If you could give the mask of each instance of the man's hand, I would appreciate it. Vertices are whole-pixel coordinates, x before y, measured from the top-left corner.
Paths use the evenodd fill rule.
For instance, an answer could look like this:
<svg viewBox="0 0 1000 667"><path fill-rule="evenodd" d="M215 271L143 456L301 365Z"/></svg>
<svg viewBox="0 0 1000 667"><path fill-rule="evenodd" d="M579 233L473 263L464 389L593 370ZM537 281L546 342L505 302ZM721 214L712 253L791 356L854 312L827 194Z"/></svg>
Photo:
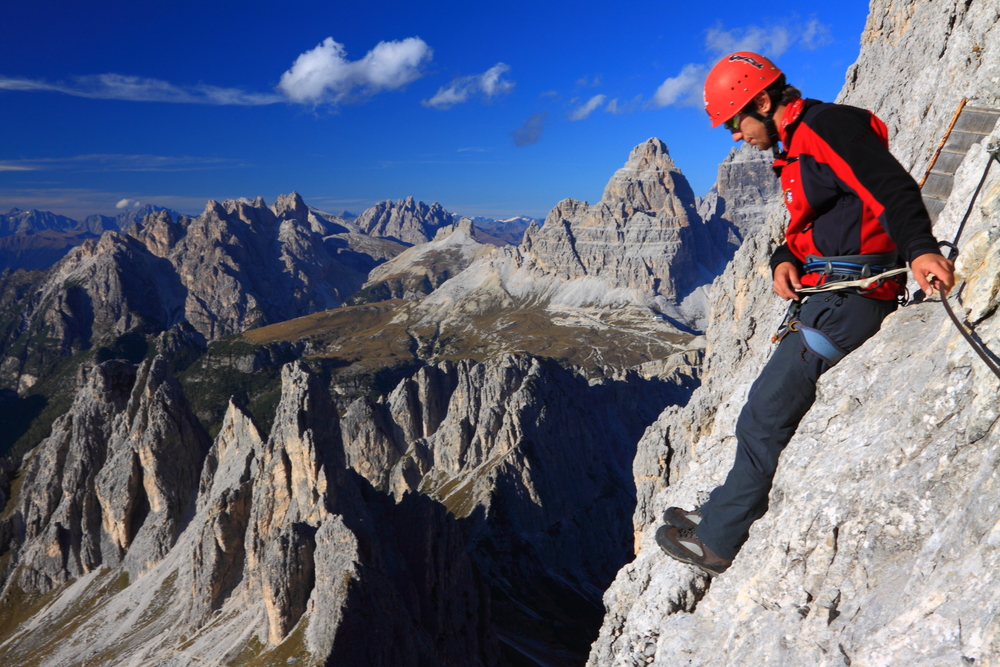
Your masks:
<svg viewBox="0 0 1000 667"><path fill-rule="evenodd" d="M954 285L954 265L951 261L936 253L927 253L914 258L910 263L910 268L912 275L926 295L931 296L934 292L934 288L928 280L928 274L931 274L940 281L943 293L947 294Z"/></svg>
<svg viewBox="0 0 1000 667"><path fill-rule="evenodd" d="M782 262L775 268L773 276L773 291L782 298L799 301L800 297L794 290L801 289L802 285L799 280L799 269L791 262Z"/></svg>

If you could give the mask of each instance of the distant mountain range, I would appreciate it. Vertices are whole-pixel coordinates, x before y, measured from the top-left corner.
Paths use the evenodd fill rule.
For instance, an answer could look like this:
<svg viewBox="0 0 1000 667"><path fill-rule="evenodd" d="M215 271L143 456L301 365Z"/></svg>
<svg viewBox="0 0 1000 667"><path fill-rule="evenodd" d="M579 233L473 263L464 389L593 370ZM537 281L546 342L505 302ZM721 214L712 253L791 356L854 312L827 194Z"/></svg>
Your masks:
<svg viewBox="0 0 1000 667"><path fill-rule="evenodd" d="M27 211L16 208L11 209L7 214L0 214L0 236L6 236L18 233L34 231L87 232L98 235L110 229L124 229L133 223L142 221L146 216L165 210L175 221L181 214L176 211L155 205L148 204L140 207L124 210L115 217L96 214L87 217L81 221L49 212L32 209Z"/></svg>
<svg viewBox="0 0 1000 667"><path fill-rule="evenodd" d="M477 229L500 239L512 245L519 245L523 239L524 233L531 224L542 225L543 219L519 216L503 219L495 219L479 216L466 216L473 222Z"/></svg>
<svg viewBox="0 0 1000 667"><path fill-rule="evenodd" d="M79 221L47 211L12 209L6 214L0 214L0 271L9 268L13 270L22 269L35 270L47 268L59 260L72 248L107 231L124 229L150 215L165 211L174 221L182 214L166 208L148 204L137 208L124 210L115 217L96 214Z"/></svg>
<svg viewBox="0 0 1000 667"><path fill-rule="evenodd" d="M47 211L12 209L6 214L0 214L0 271L21 269L38 270L50 267L74 247L109 230L125 230L133 224L140 223L148 216L164 211L176 222L182 215L178 211L150 204L125 210L113 217L100 214L89 215L81 221ZM313 216L342 226L345 230L375 237L388 237L406 244L423 243L432 240L438 228L455 223L462 217L450 213L437 204L430 206L409 198L395 202L388 200L380 202L358 215L345 210L338 213L329 213L313 207L306 207ZM525 231L532 222L539 224L540 220L523 216L518 216L501 220L477 216L469 218L483 234L484 242L516 245L521 242ZM414 223L414 216L420 220L427 218L427 223ZM395 239L406 228L406 238Z"/></svg>

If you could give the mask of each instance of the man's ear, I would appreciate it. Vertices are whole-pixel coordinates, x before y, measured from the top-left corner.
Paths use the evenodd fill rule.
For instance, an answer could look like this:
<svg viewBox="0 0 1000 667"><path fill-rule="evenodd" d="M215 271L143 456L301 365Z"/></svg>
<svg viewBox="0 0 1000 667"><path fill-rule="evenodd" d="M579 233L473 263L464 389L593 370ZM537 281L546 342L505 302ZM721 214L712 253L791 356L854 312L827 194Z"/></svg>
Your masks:
<svg viewBox="0 0 1000 667"><path fill-rule="evenodd" d="M759 114L765 115L771 111L772 107L771 99L765 90L760 92L754 96L753 100Z"/></svg>

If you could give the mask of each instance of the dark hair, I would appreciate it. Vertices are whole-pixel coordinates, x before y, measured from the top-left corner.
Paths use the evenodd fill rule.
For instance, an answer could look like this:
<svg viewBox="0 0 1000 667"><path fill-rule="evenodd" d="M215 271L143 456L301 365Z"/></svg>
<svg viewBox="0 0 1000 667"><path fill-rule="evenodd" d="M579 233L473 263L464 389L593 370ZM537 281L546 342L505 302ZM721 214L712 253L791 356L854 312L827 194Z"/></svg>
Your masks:
<svg viewBox="0 0 1000 667"><path fill-rule="evenodd" d="M781 74L772 84L765 89L765 90L774 106L782 105L786 105L795 100L801 98L801 92L795 87L787 84L785 75Z"/></svg>
<svg viewBox="0 0 1000 667"><path fill-rule="evenodd" d="M801 92L795 87L787 84L785 75L782 73L775 81L764 90L770 99L772 108L782 105L787 105L793 101L801 98ZM745 114L756 110L755 102L752 99L742 110Z"/></svg>

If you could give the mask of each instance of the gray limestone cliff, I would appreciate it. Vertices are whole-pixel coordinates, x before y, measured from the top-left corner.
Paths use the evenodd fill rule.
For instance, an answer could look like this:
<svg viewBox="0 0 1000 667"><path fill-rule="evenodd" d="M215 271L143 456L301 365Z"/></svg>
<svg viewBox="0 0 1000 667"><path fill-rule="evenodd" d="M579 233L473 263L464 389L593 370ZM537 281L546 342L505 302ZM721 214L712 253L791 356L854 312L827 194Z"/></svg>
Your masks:
<svg viewBox="0 0 1000 667"><path fill-rule="evenodd" d="M600 595L631 554L634 499L630 469L635 441L663 407L690 392L690 378L643 378L633 370L598 382L548 361L521 355L479 364L467 361L423 367L380 400L358 399L339 417L326 384L301 361L283 366L280 399L267 439L243 409L232 401L214 442L202 430L162 357L136 366L115 359L92 368L70 410L24 464L16 499L0 517L0 659L15 664L183 665L192 661L221 665L243 660L380 665L516 665L527 656L555 665L580 664L600 621ZM59 627L74 626L72 637L60 639Z"/></svg>
<svg viewBox="0 0 1000 667"><path fill-rule="evenodd" d="M668 408L641 439L634 465L638 501L634 521L637 555L605 593L605 622L590 655L589 665L764 664L801 665L996 665L1000 659L1000 599L997 595L998 547L998 381L961 338L936 298L900 309L886 320L880 332L821 379L818 398L783 455L766 516L753 526L748 541L728 572L713 580L665 556L652 539L665 507L697 505L699 494L721 483L733 459L735 422L751 384L771 351L770 338L784 307L771 293L767 258L782 236L784 216L779 199L769 204L762 228L747 238L726 271L714 282L703 381L686 406ZM996 107L1000 40L995 2L910 2L874 1L857 63L850 68L842 101L874 109L894 131L890 147L919 178L962 96ZM994 354L1000 347L1000 320L997 316L1000 267L1000 172L991 173L961 239L957 270L963 282L950 301ZM973 145L955 176L955 189L934 230L938 237L950 240L987 162L985 144L1000 139L997 129L981 145Z"/></svg>
<svg viewBox="0 0 1000 667"><path fill-rule="evenodd" d="M717 182L707 196L699 202L699 213L710 231L713 241L728 261L746 238L763 230L769 204L780 194L780 184L770 167L773 160L770 154L745 145L740 149L733 149L719 167Z"/></svg>
<svg viewBox="0 0 1000 667"><path fill-rule="evenodd" d="M571 664L582 659L600 617L600 593L608 584L610 575L631 558L631 517L634 495L629 472L634 442L662 405L683 400L691 385L681 377L645 379L633 371L594 383L547 360L512 355L480 364L467 361L425 367L378 402L360 398L348 407L341 423L347 463L376 487L402 500L414 492L434 498L458 518L468 523L472 532L471 553L483 571L492 591L494 623L507 650L529 655L548 664Z"/></svg>
<svg viewBox="0 0 1000 667"><path fill-rule="evenodd" d="M361 214L354 222L361 231L369 236L390 238L406 244L415 245L433 240L439 228L454 223L453 216L445 210L436 202L430 205L415 201L412 196L395 202L388 200L378 203Z"/></svg>
<svg viewBox="0 0 1000 667"><path fill-rule="evenodd" d="M480 570L467 554L467 529L429 498L412 493L396 502L346 467L337 413L323 384L301 363L288 364L282 372L282 394L270 437L264 440L253 421L234 403L211 446L159 359L139 367L112 360L95 368L72 408L26 463L18 502L2 515L3 584L0 599L0 655L5 664L167 665L298 662L379 665L491 665L500 663L498 640L490 622L489 592ZM382 640L366 640L374 631Z"/></svg>

